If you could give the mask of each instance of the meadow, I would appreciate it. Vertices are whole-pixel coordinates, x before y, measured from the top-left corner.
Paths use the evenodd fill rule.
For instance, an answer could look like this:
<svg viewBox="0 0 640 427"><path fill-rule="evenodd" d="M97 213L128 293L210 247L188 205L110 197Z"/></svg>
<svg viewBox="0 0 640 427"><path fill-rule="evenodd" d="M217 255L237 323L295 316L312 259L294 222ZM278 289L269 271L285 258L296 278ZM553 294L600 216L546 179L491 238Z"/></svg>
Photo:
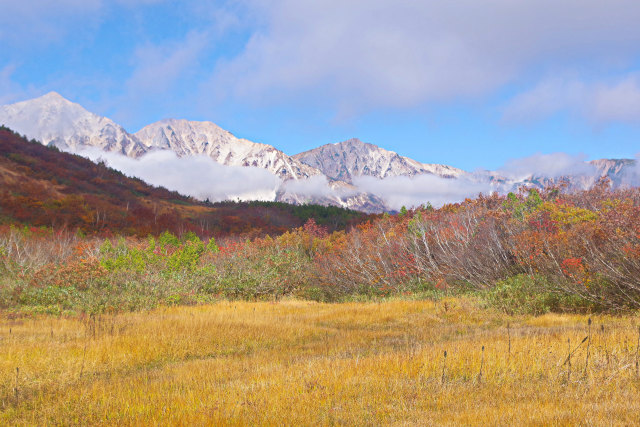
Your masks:
<svg viewBox="0 0 640 427"><path fill-rule="evenodd" d="M639 319L635 316L598 316L574 315L510 316L485 307L473 298L446 298L433 301L402 299L363 303L327 304L307 301L251 302L227 301L192 307L162 307L146 312L76 317L35 316L0 319L0 425L324 425L331 424L364 425L484 424L499 425L565 425L588 424L627 425L638 422L640 379L638 371Z"/></svg>
<svg viewBox="0 0 640 427"><path fill-rule="evenodd" d="M167 232L142 237L92 234L77 230L12 225L0 227L0 424L5 425L422 425L426 424L557 425L593 424L624 425L638 423L640 375L640 189L611 191L601 186L583 193L564 193L556 189L473 199L435 209L429 205L380 217L334 233L312 220L279 235L210 237L188 232L178 235Z"/></svg>

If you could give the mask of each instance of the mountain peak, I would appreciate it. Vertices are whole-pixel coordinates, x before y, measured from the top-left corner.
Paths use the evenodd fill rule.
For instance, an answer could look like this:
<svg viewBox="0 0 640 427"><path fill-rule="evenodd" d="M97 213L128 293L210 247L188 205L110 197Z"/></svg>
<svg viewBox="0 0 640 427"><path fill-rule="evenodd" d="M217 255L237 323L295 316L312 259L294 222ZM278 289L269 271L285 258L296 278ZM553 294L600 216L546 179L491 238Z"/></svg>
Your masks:
<svg viewBox="0 0 640 427"><path fill-rule="evenodd" d="M347 140L340 142L332 144L334 145L364 145L365 143L358 138L351 138Z"/></svg>
<svg viewBox="0 0 640 427"><path fill-rule="evenodd" d="M195 121L186 119L166 118L145 127L149 130L150 129L162 127L168 127L181 128L182 130L189 129L201 131L209 131L230 134L230 132L222 128L215 123L210 121Z"/></svg>
<svg viewBox="0 0 640 427"><path fill-rule="evenodd" d="M357 138L353 138L334 144L329 144L298 154L294 158L308 165L318 169L326 175L332 178L352 183L354 178L362 176L369 176L381 179L392 176L412 176L425 173L434 174L446 178L460 175L463 171L448 166L435 164L424 164L369 143L364 142Z"/></svg>
<svg viewBox="0 0 640 427"><path fill-rule="evenodd" d="M335 146L355 148L365 148L365 147L370 149L373 148L379 148L378 146L363 141L358 138L350 138L350 139L340 142L332 144L326 144L327 146L331 146L331 145Z"/></svg>
<svg viewBox="0 0 640 427"><path fill-rule="evenodd" d="M46 145L54 145L66 150L72 151L92 146L100 148L106 151L118 151L128 155L137 156L144 152L144 148L135 137L131 136L120 126L109 119L90 112L80 105L68 100L58 93L52 91L40 97L0 107L0 123L31 139L35 139Z"/></svg>
<svg viewBox="0 0 640 427"><path fill-rule="evenodd" d="M18 111L26 111L35 110L52 107L63 107L77 110L81 110L88 113L81 105L72 102L61 95L57 92L51 91L39 97L0 106L1 109L6 110L10 109Z"/></svg>
<svg viewBox="0 0 640 427"><path fill-rule="evenodd" d="M70 102L65 98L57 92L53 91L51 91L40 97L35 99L46 100L66 101Z"/></svg>
<svg viewBox="0 0 640 427"><path fill-rule="evenodd" d="M386 156L394 156L398 154L393 151L387 150L376 145L363 141L358 138L351 138L341 142L330 144L326 144L318 148L331 151L340 150L347 152L357 152L361 155L367 155L368 153L377 152L382 153Z"/></svg>
<svg viewBox="0 0 640 427"><path fill-rule="evenodd" d="M192 121L181 119L165 119L142 128L135 135L148 149L167 149L175 152L178 156L203 155L210 157L218 163L229 166L247 166L260 167L268 170L285 180L305 178L320 174L320 172L306 165L296 161L271 145L263 144L236 137L230 132L209 121Z"/></svg>
<svg viewBox="0 0 640 427"><path fill-rule="evenodd" d="M37 98L29 100L23 101L13 105L31 105L56 106L69 108L73 108L79 110L86 111L82 106L69 100L61 95L57 92L51 91Z"/></svg>

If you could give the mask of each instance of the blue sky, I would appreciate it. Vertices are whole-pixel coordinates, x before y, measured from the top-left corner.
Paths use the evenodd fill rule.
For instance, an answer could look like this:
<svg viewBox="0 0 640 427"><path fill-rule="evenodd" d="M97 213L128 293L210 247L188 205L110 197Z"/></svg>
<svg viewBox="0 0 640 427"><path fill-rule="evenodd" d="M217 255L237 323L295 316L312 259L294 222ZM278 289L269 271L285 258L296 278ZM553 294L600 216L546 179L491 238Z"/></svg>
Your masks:
<svg viewBox="0 0 640 427"><path fill-rule="evenodd" d="M511 159L542 153L564 152L592 159L606 157L633 157L640 149L640 4L637 0L487 0L425 1L393 0L240 0L236 1L88 0L0 0L0 105L31 98L53 90L94 112L112 118L132 133L154 121L169 117L212 121L241 137L273 145L289 154L356 137L421 161L447 164L469 170L480 168L497 169Z"/></svg>

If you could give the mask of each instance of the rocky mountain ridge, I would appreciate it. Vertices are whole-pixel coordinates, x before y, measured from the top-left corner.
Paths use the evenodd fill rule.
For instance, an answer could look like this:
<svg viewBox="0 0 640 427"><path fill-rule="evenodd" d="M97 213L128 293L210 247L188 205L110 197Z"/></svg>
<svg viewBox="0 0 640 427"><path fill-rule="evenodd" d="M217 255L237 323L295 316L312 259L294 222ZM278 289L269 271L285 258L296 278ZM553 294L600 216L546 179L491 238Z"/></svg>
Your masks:
<svg viewBox="0 0 640 427"><path fill-rule="evenodd" d="M367 176L383 179L392 176L413 176L423 174L433 174L445 178L455 178L465 174L465 171L446 165L421 163L407 157L401 156L396 153L371 144L362 142L357 137L346 141L334 144L329 144L292 156L296 159L319 170L330 178L352 183L354 177Z"/></svg>
<svg viewBox="0 0 640 427"><path fill-rule="evenodd" d="M384 192L393 190L380 190L381 184L397 178L408 179L400 186L417 185L433 185L449 188L453 181L484 192L513 190L521 185L539 187L565 180L575 188L586 189L603 177L609 178L614 186L625 185L639 181L634 159L602 159L585 163L587 171L560 177L539 176L534 174L524 177L510 177L499 172L481 171L470 173L447 165L423 163L354 138L340 143L328 144L291 156L272 146L239 138L212 122L167 119L151 124L132 134L111 120L93 113L55 93L51 92L38 98L0 107L0 123L27 137L66 151L77 152L91 148L139 159L151 152L170 151L179 157L206 156L221 165L232 167L250 167L264 169L275 175L281 184L273 191L274 199L296 204L313 203L338 206L370 212L380 212L398 208L388 206ZM362 179L367 179L366 192L357 186ZM424 177L432 177L420 184L416 181ZM422 202L412 199L406 203ZM210 185L224 185L218 181Z"/></svg>
<svg viewBox="0 0 640 427"><path fill-rule="evenodd" d="M117 152L132 157L137 157L145 153L146 149L139 139L111 120L88 111L78 104L71 102L55 92L51 92L41 97L0 107L0 123L31 139L35 139L46 145L54 145L63 150L74 151L82 148L93 147L110 152Z"/></svg>
<svg viewBox="0 0 640 427"><path fill-rule="evenodd" d="M175 152L179 157L193 155L206 155L218 163L229 166L259 167L270 171L284 180L291 179L303 179L311 176L322 175L320 171L296 160L270 145L258 143L236 137L231 133L210 122L201 122L173 119L165 119L147 126L134 134L142 142L147 149L166 149Z"/></svg>

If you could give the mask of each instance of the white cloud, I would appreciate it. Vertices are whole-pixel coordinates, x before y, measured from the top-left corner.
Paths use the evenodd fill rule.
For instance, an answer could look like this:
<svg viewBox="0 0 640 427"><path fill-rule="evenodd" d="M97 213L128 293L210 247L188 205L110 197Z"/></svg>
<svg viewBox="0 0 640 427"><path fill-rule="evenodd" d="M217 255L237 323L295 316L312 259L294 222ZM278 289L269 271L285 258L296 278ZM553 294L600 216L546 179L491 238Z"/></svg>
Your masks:
<svg viewBox="0 0 640 427"><path fill-rule="evenodd" d="M249 5L262 20L241 54L219 65L211 87L228 87L232 96L266 103L313 98L316 103L330 104L340 109L354 111L380 107L408 107L430 102L482 95L520 77L530 68L547 69L569 68L583 64L606 64L633 59L640 51L640 3L634 0L613 0L606 2L598 0L528 0L510 1L500 0L444 2L440 1L338 0L246 0Z"/></svg>
<svg viewBox="0 0 640 427"><path fill-rule="evenodd" d="M135 49L131 61L133 68L129 77L124 85L124 91L121 96L109 103L110 107L114 109L113 118L124 123L130 122L132 118L137 116L138 111L148 109L150 105L161 106L165 113L184 111L201 94L195 93L186 93L180 90L185 81L190 81L199 70L198 61L210 42L210 35L206 32L190 32L181 40L174 40L158 44L142 44Z"/></svg>
<svg viewBox="0 0 640 427"><path fill-rule="evenodd" d="M358 190L353 188L333 188L328 182L326 176L314 176L307 179L283 181L273 173L261 168L221 165L205 155L179 157L171 150L158 150L152 151L137 159L131 158L118 153L106 152L96 148L86 148L76 153L95 161L105 161L109 166L130 176L139 178L150 184L163 187L202 200L218 201L227 200L275 200L277 192L283 191L293 200L326 199L336 200L353 194Z"/></svg>
<svg viewBox="0 0 640 427"><path fill-rule="evenodd" d="M590 107L590 114L593 119L599 122L612 122L610 121L640 123L640 81L637 76L632 76L627 78L612 85L598 85L593 92L593 103Z"/></svg>
<svg viewBox="0 0 640 427"><path fill-rule="evenodd" d="M577 186L594 184L598 169L587 162L584 156L573 156L565 153L539 154L509 161L497 171L497 176L507 178L508 182L493 182L489 172L479 172L462 176L456 179L443 178L430 174L411 176L395 176L382 179L368 176L354 177L353 186L337 186L330 184L325 176L315 176L302 180L291 180L283 182L275 175L265 169L249 167L223 166L205 156L190 156L178 158L173 152L166 150L153 151L138 159L133 159L117 153L104 152L98 149L86 149L78 153L95 161L104 160L110 166L130 176L135 176L151 184L160 186L203 200L219 201L224 200L274 200L277 193L284 192L286 200L294 201L317 200L338 202L358 193L370 193L380 198L389 209L399 210L402 206L413 207L429 203L436 207L493 192L505 193L513 190L531 177L543 178L575 177ZM636 161L636 165L625 168L617 180L619 185L636 185L640 180L640 162Z"/></svg>
<svg viewBox="0 0 640 427"><path fill-rule="evenodd" d="M12 80L12 76L16 68L14 64L10 64L0 69L0 105L12 103L25 97L25 91L21 86Z"/></svg>
<svg viewBox="0 0 640 427"><path fill-rule="evenodd" d="M29 46L33 45L46 46L59 41L66 37L78 37L81 30L85 28L95 28L114 5L120 5L130 9L165 2L166 0L32 0L25 1L14 0L0 0L0 41L8 42L15 46Z"/></svg>
<svg viewBox="0 0 640 427"><path fill-rule="evenodd" d="M569 70L585 69L621 72L640 55L640 3L636 0L491 0L421 1L399 0L255 0L208 2L190 0L172 5L177 20L189 21L194 31L183 39L162 44L143 44L136 49L122 101L133 103L129 111L118 112L124 118L143 106L143 97L150 102L177 102L186 105L205 105L200 109L207 112L213 98L220 104L221 92L234 101L270 105L287 102L324 107L345 115L383 108L405 108L483 96L514 82L520 83L542 73L552 75ZM28 1L0 0L0 42L12 48L35 45L47 46L60 40L88 36L117 12L136 15L165 0L32 0ZM579 113L599 121L637 121L640 95L635 79L597 88L582 82L544 82L537 88L516 100L505 116L515 119L546 116L562 109L577 109L584 89L593 92L591 110ZM184 87L191 89L186 102L175 95ZM144 24L142 38L158 40ZM214 57L222 57L213 71L208 64ZM249 38L239 52L233 51L242 38ZM565 100L557 103L556 89L561 91ZM112 98L110 108L116 108Z"/></svg>
<svg viewBox="0 0 640 427"><path fill-rule="evenodd" d="M578 80L562 79L551 79L542 81L535 87L514 97L505 107L503 118L507 121L513 121L518 122L536 120L548 117L560 112L566 112L596 124L615 122L640 123L640 80L637 75L633 74L611 82L586 82Z"/></svg>
<svg viewBox="0 0 640 427"><path fill-rule="evenodd" d="M633 164L623 169L621 174L620 183L622 187L635 187L640 186L640 153L636 153Z"/></svg>
<svg viewBox="0 0 640 427"><path fill-rule="evenodd" d="M46 45L59 40L66 35L76 30L78 26L82 26L93 23L98 16L102 7L103 0L32 0L26 1L0 0L0 40L17 45L28 43L34 43L42 45Z"/></svg>
<svg viewBox="0 0 640 427"><path fill-rule="evenodd" d="M163 94L185 73L194 69L193 65L202 51L207 46L208 37L205 33L191 32L182 41L172 41L161 45L147 44L138 46L134 53L134 61L135 67L131 76L126 83L127 89L138 96L151 95L155 96Z"/></svg>
<svg viewBox="0 0 640 427"><path fill-rule="evenodd" d="M231 200L274 200L276 190L280 184L280 179L275 175L264 169L259 168L227 166L221 165L206 156L195 156L178 158L173 152L166 150L160 150L151 152L138 159L133 159L117 153L110 153L97 150L84 150L77 153L95 161L103 160L111 167L131 176L138 177L146 182L201 199L208 199L212 201Z"/></svg>
<svg viewBox="0 0 640 427"><path fill-rule="evenodd" d="M545 118L568 108L572 106L577 107L581 107L584 99L585 91L585 87L583 83L576 81L572 82L559 79L544 80L531 90L520 94L513 98L507 105L504 111L503 117L506 121L517 122L523 122Z"/></svg>
<svg viewBox="0 0 640 427"><path fill-rule="evenodd" d="M391 208L397 210L403 206L412 207L430 202L433 206L440 206L446 203L460 202L467 198L475 198L479 193L488 194L493 192L504 193L513 190L530 178L553 179L569 176L575 178L578 185L589 185L594 183L597 176L597 168L587 162L585 155L571 155L566 153L538 154L532 156L510 160L495 173L479 171L473 174L464 175L456 179L449 179L427 174L412 177L402 176L379 179L372 177L356 177L353 183L360 189L374 194L382 199ZM637 169L629 170L625 180L637 182L640 174ZM506 178L506 182L492 182L492 176Z"/></svg>
<svg viewBox="0 0 640 427"><path fill-rule="evenodd" d="M498 174L513 180L520 181L533 176L539 176L547 178L557 178L567 176L590 176L596 173L596 168L586 162L586 156L582 155L572 155L565 153L559 153L545 154L540 153L527 157L509 160L505 165L498 170Z"/></svg>
<svg viewBox="0 0 640 427"><path fill-rule="evenodd" d="M309 198L324 197L331 197L336 195L337 191L330 187L327 178L323 175L317 175L319 176L314 176L304 179L284 181L280 189L290 194L294 194Z"/></svg>
<svg viewBox="0 0 640 427"><path fill-rule="evenodd" d="M469 197L474 197L481 193L491 193L494 189L489 182L476 182L463 177L456 179L441 178L435 175L425 174L412 177L402 176L389 177L382 179L366 176L354 178L354 184L361 189L379 197L392 209L398 210L403 206L408 207L415 207L424 204L430 203L434 206L439 207L446 203L459 202Z"/></svg>

